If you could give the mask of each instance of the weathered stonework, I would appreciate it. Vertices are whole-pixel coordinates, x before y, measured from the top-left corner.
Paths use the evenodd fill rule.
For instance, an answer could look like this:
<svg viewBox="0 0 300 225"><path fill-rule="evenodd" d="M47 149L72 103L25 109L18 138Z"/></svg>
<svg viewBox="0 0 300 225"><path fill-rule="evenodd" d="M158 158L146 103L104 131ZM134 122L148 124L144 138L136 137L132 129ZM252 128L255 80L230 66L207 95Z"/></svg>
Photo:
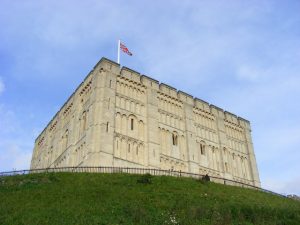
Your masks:
<svg viewBox="0 0 300 225"><path fill-rule="evenodd" d="M30 169L72 166L104 166L171 169L204 174L235 180L260 187L260 182L251 137L250 123L246 120L197 98L176 89L125 67L121 68L119 64L104 58L102 58L43 131L36 140Z"/></svg>

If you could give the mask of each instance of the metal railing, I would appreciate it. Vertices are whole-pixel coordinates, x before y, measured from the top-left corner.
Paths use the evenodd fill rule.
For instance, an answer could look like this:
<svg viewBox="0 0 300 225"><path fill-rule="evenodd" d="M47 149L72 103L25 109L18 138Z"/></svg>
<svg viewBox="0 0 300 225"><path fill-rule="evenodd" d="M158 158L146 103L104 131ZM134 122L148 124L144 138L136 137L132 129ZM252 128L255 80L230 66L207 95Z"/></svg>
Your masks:
<svg viewBox="0 0 300 225"><path fill-rule="evenodd" d="M5 172L0 172L0 177L8 176L21 175L36 173L47 173L66 172L70 172L77 173L75 172L84 173L117 173L140 174L149 174L157 176L163 176L184 177L188 177L196 179L203 179L207 175L186 172L173 170L167 170L147 168L141 168L119 167L59 167L55 168L48 168L25 170L17 170ZM268 190L249 184L241 182L220 177L209 176L209 180L213 182L223 184L243 187L257 190L279 196L286 197L285 195L279 194L275 192Z"/></svg>

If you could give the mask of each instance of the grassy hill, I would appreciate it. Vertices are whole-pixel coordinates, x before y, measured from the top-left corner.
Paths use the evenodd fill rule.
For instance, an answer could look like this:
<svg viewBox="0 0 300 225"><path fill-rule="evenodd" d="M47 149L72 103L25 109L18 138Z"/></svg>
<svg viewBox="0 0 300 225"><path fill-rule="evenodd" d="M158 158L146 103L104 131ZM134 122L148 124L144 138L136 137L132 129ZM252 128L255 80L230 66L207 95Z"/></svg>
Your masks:
<svg viewBox="0 0 300 225"><path fill-rule="evenodd" d="M145 184L141 176L137 175L119 174L66 173L49 174L36 174L7 177L0 177L0 224L6 225L15 224L19 225L74 224L88 225L93 224L148 224L152 225L177 224L227 224L254 224L263 225L290 224L295 225L300 224L300 201L280 197L257 191L207 182L202 182L187 178L163 177L151 177L152 184Z"/></svg>

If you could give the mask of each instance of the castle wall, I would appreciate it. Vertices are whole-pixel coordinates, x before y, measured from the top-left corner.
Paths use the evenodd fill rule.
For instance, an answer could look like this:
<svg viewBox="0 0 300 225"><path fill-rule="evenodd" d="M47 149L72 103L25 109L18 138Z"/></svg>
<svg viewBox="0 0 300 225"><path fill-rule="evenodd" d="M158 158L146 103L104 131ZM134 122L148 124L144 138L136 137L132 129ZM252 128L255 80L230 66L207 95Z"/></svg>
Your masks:
<svg viewBox="0 0 300 225"><path fill-rule="evenodd" d="M66 166L104 166L157 168L178 170L195 173L207 174L218 177L222 177L260 186L259 177L251 137L251 130L249 121L236 116L202 100L194 98L190 95L125 67L121 68L114 62L103 58L99 62L51 121L36 140L31 164L31 168L46 168Z"/></svg>

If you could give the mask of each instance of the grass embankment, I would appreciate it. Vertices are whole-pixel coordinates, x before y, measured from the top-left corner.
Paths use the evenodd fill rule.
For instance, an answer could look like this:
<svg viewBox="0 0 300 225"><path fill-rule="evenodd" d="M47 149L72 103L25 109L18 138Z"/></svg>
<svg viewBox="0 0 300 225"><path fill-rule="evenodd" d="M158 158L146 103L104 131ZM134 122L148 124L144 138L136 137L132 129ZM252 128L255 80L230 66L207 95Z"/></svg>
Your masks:
<svg viewBox="0 0 300 225"><path fill-rule="evenodd" d="M152 184L138 183L139 175L114 174L58 173L56 174L34 174L0 178L0 224L9 225L15 225L78 224L86 225L93 224L148 224L152 225L175 224L252 224L265 225L288 224L300 224L300 202L252 190L212 183L206 183L187 178L161 177L151 177Z"/></svg>

